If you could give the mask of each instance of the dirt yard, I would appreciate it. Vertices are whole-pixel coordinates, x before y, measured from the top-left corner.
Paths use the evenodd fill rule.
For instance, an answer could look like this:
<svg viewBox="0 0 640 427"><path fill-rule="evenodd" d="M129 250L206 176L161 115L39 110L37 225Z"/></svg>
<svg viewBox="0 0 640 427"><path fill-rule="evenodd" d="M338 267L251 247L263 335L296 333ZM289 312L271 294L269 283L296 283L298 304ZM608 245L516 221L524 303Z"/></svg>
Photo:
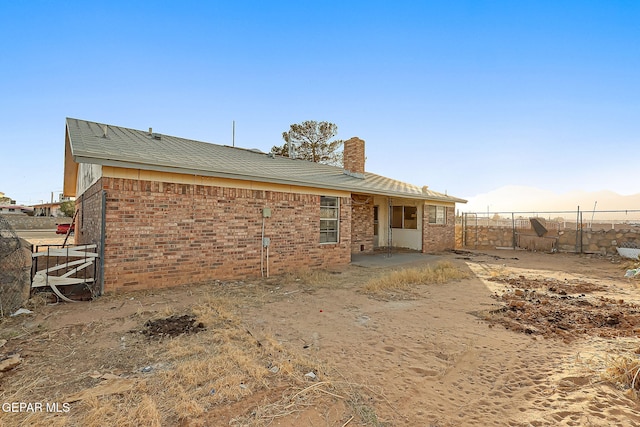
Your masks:
<svg viewBox="0 0 640 427"><path fill-rule="evenodd" d="M36 296L29 307L34 313L0 320L0 361L7 367L0 374L0 426L64 425L263 426L640 426L640 408L630 384L640 389L640 378L636 381L640 326L640 279L624 279L624 262L612 258L510 251L448 253L398 266L371 268L352 266L340 271L300 274L255 281L210 284L103 297L91 302L49 305ZM417 279L426 262L460 272L465 278L445 280ZM397 270L412 272L418 283L394 287ZM633 379L627 383L614 375L622 371Z"/></svg>

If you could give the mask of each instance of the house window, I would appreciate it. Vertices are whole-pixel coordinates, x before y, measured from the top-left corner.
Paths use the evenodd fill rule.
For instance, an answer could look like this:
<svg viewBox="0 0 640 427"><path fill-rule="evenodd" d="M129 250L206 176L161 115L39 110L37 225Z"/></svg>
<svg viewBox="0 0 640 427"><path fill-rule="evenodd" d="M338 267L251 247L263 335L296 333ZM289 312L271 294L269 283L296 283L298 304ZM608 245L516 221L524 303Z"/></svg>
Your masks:
<svg viewBox="0 0 640 427"><path fill-rule="evenodd" d="M417 229L417 207L413 206L392 206L392 228L407 229Z"/></svg>
<svg viewBox="0 0 640 427"><path fill-rule="evenodd" d="M337 197L321 196L320 203L320 243L338 243L339 219L339 201Z"/></svg>
<svg viewBox="0 0 640 427"><path fill-rule="evenodd" d="M442 206L429 205L429 218L428 222L431 224L446 224L446 207Z"/></svg>

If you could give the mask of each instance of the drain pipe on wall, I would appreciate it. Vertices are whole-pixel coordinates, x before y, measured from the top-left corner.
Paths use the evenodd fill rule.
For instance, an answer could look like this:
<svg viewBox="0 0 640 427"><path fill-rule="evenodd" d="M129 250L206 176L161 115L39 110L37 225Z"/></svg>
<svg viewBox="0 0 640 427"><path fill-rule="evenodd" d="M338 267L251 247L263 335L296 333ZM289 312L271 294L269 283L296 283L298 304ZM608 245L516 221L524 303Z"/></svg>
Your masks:
<svg viewBox="0 0 640 427"><path fill-rule="evenodd" d="M266 277L269 278L269 252L270 238L265 237L265 219L271 217L271 208L266 207L262 209L262 222L261 245L261 277L264 277L265 267L264 263L264 259L265 247L266 249Z"/></svg>
<svg viewBox="0 0 640 427"><path fill-rule="evenodd" d="M100 251L99 255L100 259L100 296L104 294L104 263L105 265L104 257L105 251L106 229L106 192L107 191L103 190L101 196L101 220L100 243Z"/></svg>
<svg viewBox="0 0 640 427"><path fill-rule="evenodd" d="M261 273L261 277L264 277L264 238L265 222L265 218L263 214L262 221L262 229L260 245L261 245L261 261L260 265Z"/></svg>

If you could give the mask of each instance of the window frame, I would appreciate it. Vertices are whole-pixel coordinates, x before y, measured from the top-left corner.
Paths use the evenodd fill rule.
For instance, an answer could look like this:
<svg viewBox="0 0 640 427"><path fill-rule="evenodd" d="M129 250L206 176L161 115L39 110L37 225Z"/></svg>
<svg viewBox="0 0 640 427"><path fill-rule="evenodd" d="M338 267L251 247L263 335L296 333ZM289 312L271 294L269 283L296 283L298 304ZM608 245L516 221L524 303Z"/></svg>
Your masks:
<svg viewBox="0 0 640 427"><path fill-rule="evenodd" d="M447 207L439 205L428 205L429 209L428 223L434 225L447 225Z"/></svg>
<svg viewBox="0 0 640 427"><path fill-rule="evenodd" d="M391 228L393 229L418 230L418 214L419 210L417 206L405 205L393 205L391 211ZM407 208L413 209L414 211L415 218L407 218ZM400 218L400 226L397 226L397 222L396 212L399 212ZM413 227L407 227L405 221L410 221L414 222Z"/></svg>
<svg viewBox="0 0 640 427"><path fill-rule="evenodd" d="M340 199L336 196L321 196L320 201L319 244L337 244L340 240ZM330 223L334 223L334 227L327 227ZM327 216L327 212L333 212L333 215ZM335 234L335 237L331 237L330 241L329 237Z"/></svg>

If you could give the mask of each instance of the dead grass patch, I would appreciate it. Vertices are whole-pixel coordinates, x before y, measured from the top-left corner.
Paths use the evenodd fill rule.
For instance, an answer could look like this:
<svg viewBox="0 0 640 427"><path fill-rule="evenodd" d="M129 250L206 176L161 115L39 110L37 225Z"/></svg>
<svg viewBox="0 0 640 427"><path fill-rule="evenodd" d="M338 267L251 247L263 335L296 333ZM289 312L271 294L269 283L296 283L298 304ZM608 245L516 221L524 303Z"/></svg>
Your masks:
<svg viewBox="0 0 640 427"><path fill-rule="evenodd" d="M32 425L134 426L187 425L221 425L252 426L267 425L278 419L324 403L328 405L347 398L332 383L328 373L330 368L308 356L291 351L270 335L258 336L250 331L234 312L238 302L228 298L207 297L198 305L192 308L192 315L207 328L196 334L169 335L154 344L154 353L144 355L152 364L151 372L124 373L120 376L136 382L131 390L100 396L92 396L72 404L70 412L65 414L34 413L27 417L0 416L0 423L23 426ZM33 401L29 385L25 385L11 394L12 401ZM90 389L102 383L100 379L89 379L81 388ZM138 332L134 336L147 345L149 339ZM135 341L127 347L136 353ZM304 375L311 372L315 373L311 378ZM64 402L64 397L60 396L59 401Z"/></svg>
<svg viewBox="0 0 640 427"><path fill-rule="evenodd" d="M625 395L637 402L640 400L640 357L637 355L621 355L613 357L608 360L607 367L602 375L604 380L612 382L625 391Z"/></svg>
<svg viewBox="0 0 640 427"><path fill-rule="evenodd" d="M304 374L317 369L317 363L287 350L270 336L257 337L243 325L241 321L233 312L233 302L225 298L208 298L204 303L196 306L193 310L198 319L207 327L207 331L196 335L178 337L169 344L166 356L171 359L173 367L159 372L146 382L152 394L158 396L158 401L165 405L162 409L165 420L195 423L219 409L224 405L242 401L253 395L284 383L293 389L305 384ZM254 407L253 414L261 411Z"/></svg>
<svg viewBox="0 0 640 427"><path fill-rule="evenodd" d="M350 383L342 383L342 390L348 398L347 403L350 407L354 417L364 425L372 427L389 427L392 423L380 419L375 408L377 403L376 400L382 400L393 409L393 405L388 401L382 392L376 392L369 387L363 385Z"/></svg>
<svg viewBox="0 0 640 427"><path fill-rule="evenodd" d="M431 266L396 270L368 281L363 288L363 292L376 296L386 295L393 293L410 291L415 286L429 284L442 284L454 280L462 279L468 277L468 274L455 266L451 262L443 261Z"/></svg>
<svg viewBox="0 0 640 427"><path fill-rule="evenodd" d="M620 264L620 269L624 270L640 268L640 260L635 260L623 259L621 263Z"/></svg>
<svg viewBox="0 0 640 427"><path fill-rule="evenodd" d="M321 270L301 269L285 274L283 278L284 283L295 283L309 285L320 286L320 287L329 285L333 282L331 273L325 270Z"/></svg>
<svg viewBox="0 0 640 427"><path fill-rule="evenodd" d="M271 425L275 420L302 412L308 408L314 406L330 406L332 400L343 398L332 391L335 389L330 381L320 381L296 390L290 389L282 393L282 398L274 402L265 402L242 415L233 418L228 424L232 426L256 426Z"/></svg>

